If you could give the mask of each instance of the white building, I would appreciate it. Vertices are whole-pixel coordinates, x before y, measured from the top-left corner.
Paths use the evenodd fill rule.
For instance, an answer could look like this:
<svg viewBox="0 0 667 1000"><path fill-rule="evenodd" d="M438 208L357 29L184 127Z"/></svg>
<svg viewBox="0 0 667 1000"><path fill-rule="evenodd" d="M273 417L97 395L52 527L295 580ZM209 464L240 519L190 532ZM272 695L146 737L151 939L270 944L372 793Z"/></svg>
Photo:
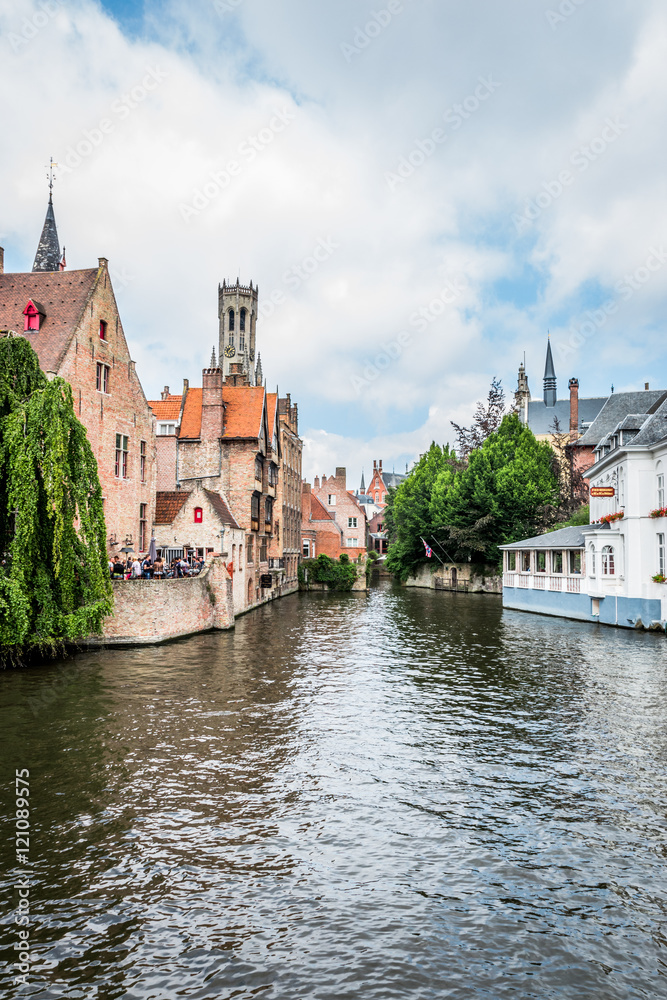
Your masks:
<svg viewBox="0 0 667 1000"><path fill-rule="evenodd" d="M667 584L658 580L667 576L667 499L665 487L667 468L667 402L663 402L653 413L627 416L595 449L595 463L587 473L591 486L591 524L582 528L568 528L502 547L504 554L503 604L507 607L628 627L666 628L667 624ZM602 488L607 496L594 496Z"/></svg>

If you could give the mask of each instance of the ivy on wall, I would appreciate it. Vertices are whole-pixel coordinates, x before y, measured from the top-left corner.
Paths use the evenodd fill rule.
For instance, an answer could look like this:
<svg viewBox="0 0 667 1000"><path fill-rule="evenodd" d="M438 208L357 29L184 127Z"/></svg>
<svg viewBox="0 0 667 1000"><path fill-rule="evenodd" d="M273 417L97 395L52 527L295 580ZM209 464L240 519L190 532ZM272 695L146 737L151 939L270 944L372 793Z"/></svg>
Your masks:
<svg viewBox="0 0 667 1000"><path fill-rule="evenodd" d="M25 338L8 336L0 340L0 660L3 665L22 662L29 652L57 653L68 643L100 631L104 617L112 612L113 600L107 565L105 519L96 461L82 424L75 416L70 384L59 377L49 381L41 370L34 350Z"/></svg>

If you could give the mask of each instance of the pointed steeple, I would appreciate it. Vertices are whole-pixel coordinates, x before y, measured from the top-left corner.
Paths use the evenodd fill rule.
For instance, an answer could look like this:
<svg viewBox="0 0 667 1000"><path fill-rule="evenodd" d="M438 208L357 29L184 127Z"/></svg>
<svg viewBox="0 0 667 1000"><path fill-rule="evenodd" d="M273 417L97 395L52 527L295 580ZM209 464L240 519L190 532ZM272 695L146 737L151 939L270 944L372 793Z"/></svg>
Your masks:
<svg viewBox="0 0 667 1000"><path fill-rule="evenodd" d="M209 366L210 369L214 369L218 367L217 362L216 356L215 347L213 347L211 358Z"/></svg>
<svg viewBox="0 0 667 1000"><path fill-rule="evenodd" d="M263 374L261 360L261 355L258 351L257 362L255 374L255 384L259 386L263 385Z"/></svg>
<svg viewBox="0 0 667 1000"><path fill-rule="evenodd" d="M361 478L360 491L359 489L360 494L364 495L366 491L365 484L364 472L362 468L362 474Z"/></svg>
<svg viewBox="0 0 667 1000"><path fill-rule="evenodd" d="M32 270L33 272L50 271L58 271L61 263L61 256L51 193L50 192L48 205L44 224L37 250Z"/></svg>
<svg viewBox="0 0 667 1000"><path fill-rule="evenodd" d="M543 381L544 393L544 402L546 406L553 407L556 405L557 393L557 383L549 335L547 350L544 377Z"/></svg>

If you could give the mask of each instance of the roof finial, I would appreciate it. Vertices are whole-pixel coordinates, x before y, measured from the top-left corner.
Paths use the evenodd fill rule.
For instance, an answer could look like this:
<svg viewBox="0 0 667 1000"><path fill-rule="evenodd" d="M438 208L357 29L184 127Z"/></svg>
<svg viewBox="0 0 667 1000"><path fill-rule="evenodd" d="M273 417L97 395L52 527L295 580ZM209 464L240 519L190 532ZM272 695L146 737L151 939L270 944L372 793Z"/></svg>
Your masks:
<svg viewBox="0 0 667 1000"><path fill-rule="evenodd" d="M53 168L59 165L55 162L51 156L48 167L47 179L49 183L49 201L52 202L52 196L53 186L56 179Z"/></svg>
<svg viewBox="0 0 667 1000"><path fill-rule="evenodd" d="M214 369L217 368L217 362L216 357L215 346L214 345L212 352L211 359L209 367L210 369Z"/></svg>

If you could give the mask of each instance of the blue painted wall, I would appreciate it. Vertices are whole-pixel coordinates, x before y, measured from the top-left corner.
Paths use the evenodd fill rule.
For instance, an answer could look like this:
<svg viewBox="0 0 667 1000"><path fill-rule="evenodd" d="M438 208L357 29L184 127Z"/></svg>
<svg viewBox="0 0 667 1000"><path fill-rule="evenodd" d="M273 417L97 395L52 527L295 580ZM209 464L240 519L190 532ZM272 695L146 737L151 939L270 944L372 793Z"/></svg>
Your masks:
<svg viewBox="0 0 667 1000"><path fill-rule="evenodd" d="M633 628L639 618L645 627L649 627L652 622L661 620L661 604L660 600L638 599L623 597L616 598L612 597L601 598L599 603L600 611L599 617L592 614L592 598L587 595L504 587L503 592L503 606L513 609L606 624L629 628Z"/></svg>

